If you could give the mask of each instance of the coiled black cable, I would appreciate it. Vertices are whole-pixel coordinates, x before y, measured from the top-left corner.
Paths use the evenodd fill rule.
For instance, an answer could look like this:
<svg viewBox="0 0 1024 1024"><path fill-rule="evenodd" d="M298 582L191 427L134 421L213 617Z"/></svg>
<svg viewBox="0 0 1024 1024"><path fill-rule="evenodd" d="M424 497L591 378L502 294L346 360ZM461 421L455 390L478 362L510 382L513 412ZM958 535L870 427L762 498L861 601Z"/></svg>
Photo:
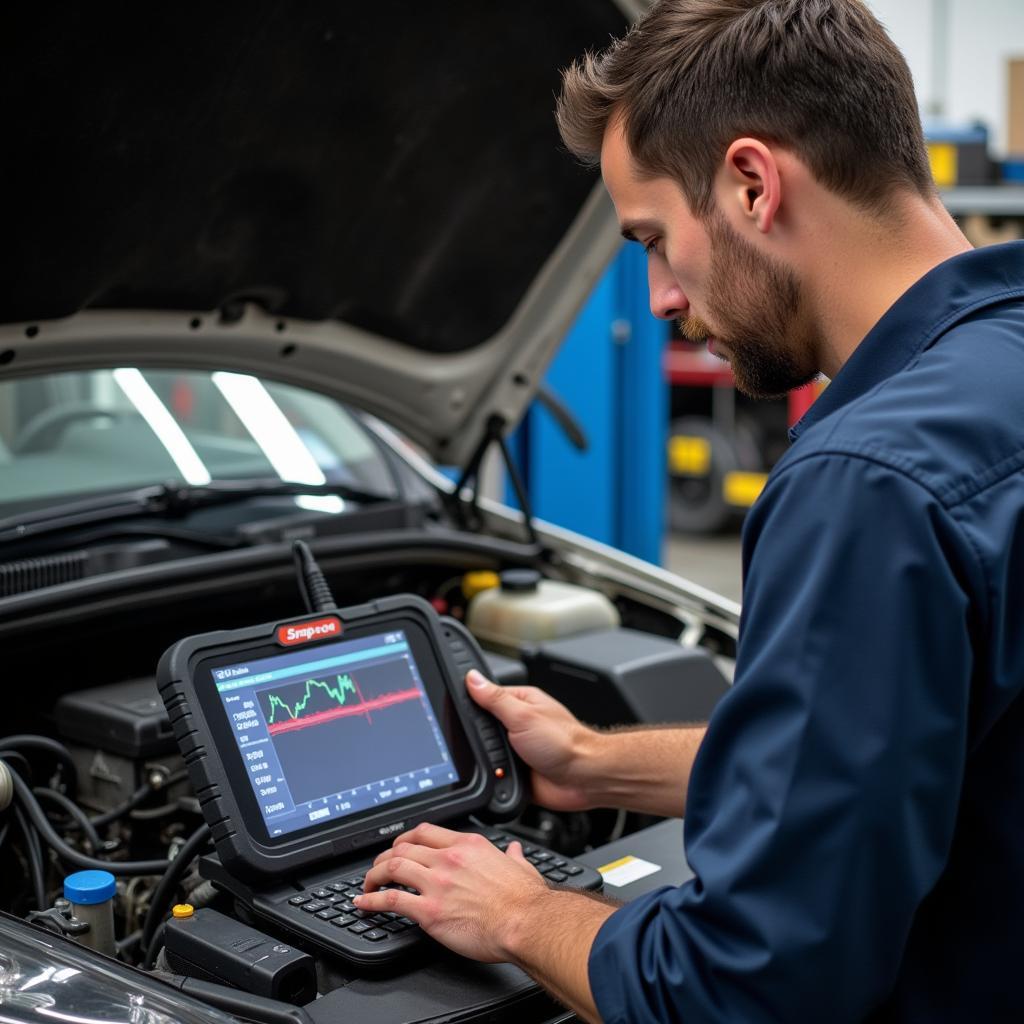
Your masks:
<svg viewBox="0 0 1024 1024"><path fill-rule="evenodd" d="M70 846L57 834L38 801L27 784L18 774L12 774L16 799L43 841L55 851L60 859L81 869L104 870L119 876L163 875L174 862L165 859L142 861L107 861L86 855Z"/></svg>
<svg viewBox="0 0 1024 1024"><path fill-rule="evenodd" d="M323 612L336 610L337 606L323 572L317 564L310 548L304 541L295 540L292 547L298 585L308 612Z"/></svg>
<svg viewBox="0 0 1024 1024"><path fill-rule="evenodd" d="M147 782L139 786L126 801L118 806L91 818L92 825L98 829L122 817L140 804L154 791L152 786Z"/></svg>
<svg viewBox="0 0 1024 1024"><path fill-rule="evenodd" d="M71 826L79 828L94 852L103 849L104 843L93 823L81 808L62 793L47 788L39 787L32 790L36 797L57 805L71 820Z"/></svg>
<svg viewBox="0 0 1024 1024"><path fill-rule="evenodd" d="M31 823L23 812L21 808L15 805L12 809L14 817L24 837L26 857L29 867L29 874L37 910L43 910L47 908L45 886L45 864L38 836Z"/></svg>
<svg viewBox="0 0 1024 1024"><path fill-rule="evenodd" d="M69 751L63 744L47 737L28 734L18 734L0 738L0 751L11 750L35 750L48 753L57 761L61 768L66 786L72 796L77 793L78 781L77 768Z"/></svg>
<svg viewBox="0 0 1024 1024"><path fill-rule="evenodd" d="M32 778L32 773L30 763L24 755L14 750L4 750L0 749L0 759L14 766L17 766L23 776L27 781L31 782Z"/></svg>
<svg viewBox="0 0 1024 1024"><path fill-rule="evenodd" d="M260 996L215 982L208 982L200 979L167 973L161 971L154 974L162 982L236 1019L258 1022L262 1024L312 1024L314 1018L305 1008L267 997Z"/></svg>
<svg viewBox="0 0 1024 1024"><path fill-rule="evenodd" d="M136 789L128 800L114 808L91 818L92 824L98 829L128 814L142 803L147 797L156 792L158 788L147 782ZM181 769L169 775L159 788L164 789L187 778L187 769Z"/></svg>
<svg viewBox="0 0 1024 1024"><path fill-rule="evenodd" d="M210 828L204 823L192 834L172 861L153 894L142 929L141 948L145 951L144 968L151 966L158 946L157 938L159 928L171 904L175 890L191 863L210 839Z"/></svg>
<svg viewBox="0 0 1024 1024"><path fill-rule="evenodd" d="M144 953L140 966L142 970L147 971L151 970L154 966L160 949L164 944L164 939L167 927L167 920L161 920L157 926L147 946L143 947Z"/></svg>

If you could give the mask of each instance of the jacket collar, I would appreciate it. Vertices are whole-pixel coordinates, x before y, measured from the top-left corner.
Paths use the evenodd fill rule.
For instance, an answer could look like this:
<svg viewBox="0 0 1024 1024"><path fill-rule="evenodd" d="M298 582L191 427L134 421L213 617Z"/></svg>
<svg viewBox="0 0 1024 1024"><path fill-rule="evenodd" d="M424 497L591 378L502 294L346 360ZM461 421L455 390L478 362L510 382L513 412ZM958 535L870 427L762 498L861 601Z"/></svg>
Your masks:
<svg viewBox="0 0 1024 1024"><path fill-rule="evenodd" d="M804 417L789 430L790 441L795 441L809 428L903 369L915 356L929 347L944 333L979 309L1016 297L1024 297L1024 242L1013 242L958 254L935 267L908 289L889 309L865 337L830 384L816 400Z"/></svg>

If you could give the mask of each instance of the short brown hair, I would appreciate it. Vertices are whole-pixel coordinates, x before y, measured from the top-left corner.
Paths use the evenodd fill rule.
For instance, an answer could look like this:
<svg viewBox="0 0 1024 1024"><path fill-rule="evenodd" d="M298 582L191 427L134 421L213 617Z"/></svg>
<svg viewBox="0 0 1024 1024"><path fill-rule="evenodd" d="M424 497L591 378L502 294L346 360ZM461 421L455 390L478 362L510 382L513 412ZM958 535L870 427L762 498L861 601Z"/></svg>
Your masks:
<svg viewBox="0 0 1024 1024"><path fill-rule="evenodd" d="M676 179L696 216L706 216L711 210L713 178L731 141L746 134L794 151L820 183L864 208L883 213L896 189L908 189L930 197L934 189L910 72L901 53L861 0L661 0L624 36L598 55L588 53L565 71L556 115L564 143L579 158L596 163L609 119L621 115L630 152L643 173Z"/></svg>

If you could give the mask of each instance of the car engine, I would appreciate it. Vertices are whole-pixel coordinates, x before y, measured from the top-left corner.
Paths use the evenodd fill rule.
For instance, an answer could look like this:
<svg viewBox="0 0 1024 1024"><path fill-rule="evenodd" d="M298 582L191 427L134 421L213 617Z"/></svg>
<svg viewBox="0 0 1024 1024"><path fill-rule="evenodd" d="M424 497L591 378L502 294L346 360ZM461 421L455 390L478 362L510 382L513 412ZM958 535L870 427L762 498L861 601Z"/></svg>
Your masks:
<svg viewBox="0 0 1024 1024"><path fill-rule="evenodd" d="M185 598L167 599L173 588L88 602L6 632L5 658L11 689L0 745L0 909L90 946L63 897L63 878L77 869L103 867L114 875L113 930L102 952L132 966L169 971L162 929L176 903L221 913L226 920L257 925L228 893L198 875L196 853L207 840L207 828L154 678L155 663L168 645L191 634L295 617L301 606L286 561L271 559L260 569L182 587ZM569 566L520 559L494 539L470 542L464 535L443 558L440 549L393 550L374 559L349 551L324 560L340 604L396 593L416 594L442 614L467 623L483 642L493 678L504 684L534 683L551 692L583 720L600 727L705 719L729 684L722 670L732 652L730 633L705 625L698 635L692 619L625 592L581 585ZM609 810L559 814L530 805L504 828L521 839L571 857L652 824L655 819ZM340 983L321 957L317 962L320 992ZM522 622L499 606L504 595L512 595Z"/></svg>

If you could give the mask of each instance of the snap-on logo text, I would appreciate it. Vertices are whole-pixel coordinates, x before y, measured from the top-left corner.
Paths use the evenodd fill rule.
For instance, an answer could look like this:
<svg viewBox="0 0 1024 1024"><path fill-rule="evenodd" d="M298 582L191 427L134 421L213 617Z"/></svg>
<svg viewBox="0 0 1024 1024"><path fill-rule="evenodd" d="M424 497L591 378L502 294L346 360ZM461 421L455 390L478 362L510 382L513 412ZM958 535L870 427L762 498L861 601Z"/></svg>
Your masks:
<svg viewBox="0 0 1024 1024"><path fill-rule="evenodd" d="M342 631L342 625L339 619L335 617L329 617L316 620L288 625L277 628L277 643L288 646L326 638L333 635L340 635Z"/></svg>

